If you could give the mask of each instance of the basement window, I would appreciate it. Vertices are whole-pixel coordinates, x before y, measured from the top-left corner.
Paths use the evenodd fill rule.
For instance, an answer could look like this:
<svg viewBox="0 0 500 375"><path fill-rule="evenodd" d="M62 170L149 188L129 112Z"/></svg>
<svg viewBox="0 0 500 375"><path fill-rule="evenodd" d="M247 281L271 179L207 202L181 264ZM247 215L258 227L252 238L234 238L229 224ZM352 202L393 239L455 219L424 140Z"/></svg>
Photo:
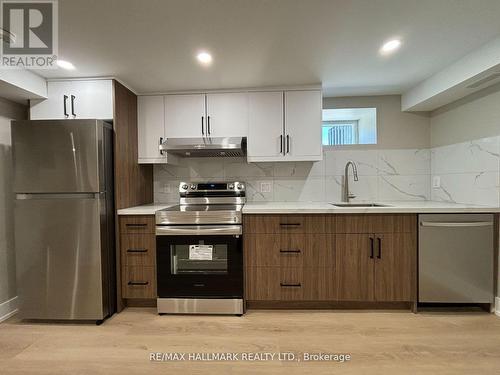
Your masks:
<svg viewBox="0 0 500 375"><path fill-rule="evenodd" d="M377 115L376 108L343 108L341 109L324 109L322 123L322 144L325 146L335 146L359 144L377 144L377 132L376 123Z"/></svg>

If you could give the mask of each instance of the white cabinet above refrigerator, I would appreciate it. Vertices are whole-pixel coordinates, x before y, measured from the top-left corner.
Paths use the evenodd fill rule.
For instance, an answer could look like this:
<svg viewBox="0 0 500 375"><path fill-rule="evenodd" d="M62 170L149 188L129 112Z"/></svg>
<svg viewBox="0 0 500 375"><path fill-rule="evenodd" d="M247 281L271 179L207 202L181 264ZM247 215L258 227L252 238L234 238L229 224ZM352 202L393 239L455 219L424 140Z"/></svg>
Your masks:
<svg viewBox="0 0 500 375"><path fill-rule="evenodd" d="M94 80L78 80L48 81L47 88L48 95L47 99L38 99L30 101L30 119L35 120L68 119L90 119L113 120L113 85L112 80L108 79Z"/></svg>

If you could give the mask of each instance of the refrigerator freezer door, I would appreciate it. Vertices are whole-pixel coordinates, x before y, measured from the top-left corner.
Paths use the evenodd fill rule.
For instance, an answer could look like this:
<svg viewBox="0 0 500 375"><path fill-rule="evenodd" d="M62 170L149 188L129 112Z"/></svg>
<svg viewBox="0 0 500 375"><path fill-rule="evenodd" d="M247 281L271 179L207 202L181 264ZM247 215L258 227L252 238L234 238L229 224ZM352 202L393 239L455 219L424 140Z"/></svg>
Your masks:
<svg viewBox="0 0 500 375"><path fill-rule="evenodd" d="M66 194L58 196L42 194L44 195L18 195L15 204L15 220L18 291L20 300L20 317L26 319L55 319L100 320L106 316L106 309L103 305L103 287L101 259L100 216L100 200L98 194Z"/></svg>
<svg viewBox="0 0 500 375"><path fill-rule="evenodd" d="M99 181L100 146L102 145L102 122L94 120L55 120L51 121L12 121L12 133L14 168L14 191L18 193L50 193L81 192L98 192L102 190Z"/></svg>

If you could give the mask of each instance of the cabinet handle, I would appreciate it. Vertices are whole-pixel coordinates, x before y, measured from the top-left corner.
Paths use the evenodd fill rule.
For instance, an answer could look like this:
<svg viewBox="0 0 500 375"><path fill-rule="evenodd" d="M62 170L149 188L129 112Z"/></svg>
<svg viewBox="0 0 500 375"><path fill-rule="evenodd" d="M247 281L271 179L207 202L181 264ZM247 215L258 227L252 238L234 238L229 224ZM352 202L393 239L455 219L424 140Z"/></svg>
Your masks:
<svg viewBox="0 0 500 375"><path fill-rule="evenodd" d="M280 249L280 253L301 253L301 250L300 249L292 250L284 250Z"/></svg>
<svg viewBox="0 0 500 375"><path fill-rule="evenodd" d="M163 142L163 137L160 137L159 140L159 145L161 146ZM163 155L164 155L164 151L163 150L159 150L160 154Z"/></svg>
<svg viewBox="0 0 500 375"><path fill-rule="evenodd" d="M204 116L202 116L201 119L201 128L202 136L204 136L205 135L204 130Z"/></svg>
<svg viewBox="0 0 500 375"><path fill-rule="evenodd" d="M208 135L211 135L210 120L210 116L207 116L207 131Z"/></svg>
<svg viewBox="0 0 500 375"><path fill-rule="evenodd" d="M76 117L76 114L74 108L74 102L76 97L73 95L71 95L71 111L73 116Z"/></svg>
<svg viewBox="0 0 500 375"><path fill-rule="evenodd" d="M370 237L370 259L374 259L374 238Z"/></svg>
<svg viewBox="0 0 500 375"><path fill-rule="evenodd" d="M145 223L127 223L126 226L129 227L145 227L148 225Z"/></svg>
<svg viewBox="0 0 500 375"><path fill-rule="evenodd" d="M130 281L129 280L128 285L134 286L138 285L136 286L144 286L149 284L149 282L147 281L138 281L136 282Z"/></svg>
<svg viewBox="0 0 500 375"><path fill-rule="evenodd" d="M280 283L280 286L283 287L301 287L301 283Z"/></svg>
<svg viewBox="0 0 500 375"><path fill-rule="evenodd" d="M287 133L286 137L287 147L286 153L288 154L290 151L290 137Z"/></svg>
<svg viewBox="0 0 500 375"><path fill-rule="evenodd" d="M280 227L281 226L286 228L287 227L294 227L301 226L301 223L280 223Z"/></svg>
<svg viewBox="0 0 500 375"><path fill-rule="evenodd" d="M381 259L382 249L382 239L378 237L377 239L378 243L378 251L379 249L377 257L379 259Z"/></svg>
<svg viewBox="0 0 500 375"><path fill-rule="evenodd" d="M68 97L69 96L65 95L63 97L64 112L64 116L67 117L69 116L67 112L67 101Z"/></svg>
<svg viewBox="0 0 500 375"><path fill-rule="evenodd" d="M283 135L280 135L280 154L283 154Z"/></svg>
<svg viewBox="0 0 500 375"><path fill-rule="evenodd" d="M127 249L127 253L147 253L148 249Z"/></svg>

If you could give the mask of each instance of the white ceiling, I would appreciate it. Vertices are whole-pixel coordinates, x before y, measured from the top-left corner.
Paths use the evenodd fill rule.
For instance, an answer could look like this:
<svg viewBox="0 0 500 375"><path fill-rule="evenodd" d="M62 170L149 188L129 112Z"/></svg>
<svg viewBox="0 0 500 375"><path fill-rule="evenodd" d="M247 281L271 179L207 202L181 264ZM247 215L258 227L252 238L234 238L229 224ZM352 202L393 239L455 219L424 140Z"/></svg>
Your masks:
<svg viewBox="0 0 500 375"><path fill-rule="evenodd" d="M116 76L141 94L179 90L210 89L322 83L327 96L387 94L403 92L500 34L500 1L494 0L174 0L59 0L59 57L70 61L77 67L76 71L37 71L47 77ZM390 37L402 37L404 46L395 55L383 57L378 54L379 46ZM208 49L214 55L214 63L209 69L198 65L194 56L199 49Z"/></svg>

